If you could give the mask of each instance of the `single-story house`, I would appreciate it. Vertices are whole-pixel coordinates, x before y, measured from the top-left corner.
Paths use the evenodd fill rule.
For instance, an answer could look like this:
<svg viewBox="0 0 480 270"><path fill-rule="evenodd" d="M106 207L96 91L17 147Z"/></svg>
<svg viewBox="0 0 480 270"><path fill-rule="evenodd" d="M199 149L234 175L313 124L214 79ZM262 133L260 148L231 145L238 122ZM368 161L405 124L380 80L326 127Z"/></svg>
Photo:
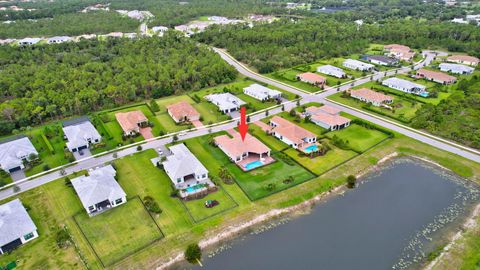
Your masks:
<svg viewBox="0 0 480 270"><path fill-rule="evenodd" d="M418 71L417 69L416 77L419 78L424 78L428 80L432 81L446 85L455 83L455 82L457 78L453 76L449 75L445 73L423 69L419 69Z"/></svg>
<svg viewBox="0 0 480 270"><path fill-rule="evenodd" d="M311 84L316 86L323 87L326 83L326 78L323 77L317 74L309 72L305 72L307 73L303 73L296 75L297 79L303 82Z"/></svg>
<svg viewBox="0 0 480 270"><path fill-rule="evenodd" d="M180 102L173 104L167 106L167 112L176 123L185 122L189 122L196 121L200 119L200 114L192 105L185 101L180 101Z"/></svg>
<svg viewBox="0 0 480 270"><path fill-rule="evenodd" d="M63 130L65 138L69 141L66 144L66 145L70 152L76 152L81 150L86 149L92 144L96 144L102 141L102 137L101 136L90 121L88 117L79 118L63 122Z"/></svg>
<svg viewBox="0 0 480 270"><path fill-rule="evenodd" d="M16 136L11 138L6 139L0 142L0 168L9 173L24 169L24 161L30 160L32 153L38 158L38 153L28 137L24 136Z"/></svg>
<svg viewBox="0 0 480 270"><path fill-rule="evenodd" d="M355 90L350 90L350 94L352 98L355 98L367 103L370 103L375 106L380 106L383 104L391 104L393 101L393 97L384 94L379 92L377 92L367 88L363 88Z"/></svg>
<svg viewBox="0 0 480 270"><path fill-rule="evenodd" d="M407 80L394 77L382 81L382 85L404 92L419 95L424 97L428 96L428 92L426 91L426 87L423 85L412 82Z"/></svg>
<svg viewBox="0 0 480 270"><path fill-rule="evenodd" d="M278 116L274 116L270 121L270 126L272 126L270 133L277 138L292 147L306 153L316 152L318 149L317 136L311 132L296 125L285 119Z"/></svg>
<svg viewBox="0 0 480 270"><path fill-rule="evenodd" d="M163 36L166 31L168 31L168 27L162 26L155 26L150 29L154 32L154 33L160 35L158 36Z"/></svg>
<svg viewBox="0 0 480 270"><path fill-rule="evenodd" d="M346 59L343 63L342 65L347 68L354 70L363 71L370 71L375 68L375 66L371 64L365 63L364 62L352 59Z"/></svg>
<svg viewBox="0 0 480 270"><path fill-rule="evenodd" d="M41 38L24 38L19 40L18 41L18 45L23 46L34 45L41 41Z"/></svg>
<svg viewBox="0 0 480 270"><path fill-rule="evenodd" d="M473 73L475 69L472 67L467 66L459 64L443 63L442 62L439 66L440 70L446 72L450 72L456 74L469 74Z"/></svg>
<svg viewBox="0 0 480 270"><path fill-rule="evenodd" d="M398 64L398 60L394 58L389 57L382 55L370 55L366 54L361 57L361 60L367 61L374 64L386 66L393 66Z"/></svg>
<svg viewBox="0 0 480 270"><path fill-rule="evenodd" d="M227 135L216 136L214 139L215 144L234 162L244 171L248 171L253 169L273 162L275 160L270 155L270 149L264 144L256 138L247 133L244 140L242 140L241 135L235 131L231 138Z"/></svg>
<svg viewBox="0 0 480 270"><path fill-rule="evenodd" d="M310 120L317 125L329 130L338 130L349 126L351 121L351 120L347 118L340 115L341 110L328 105L324 105L320 107L312 106L307 108L305 114L310 116Z"/></svg>
<svg viewBox="0 0 480 270"><path fill-rule="evenodd" d="M183 191L185 191L180 194L184 197L200 191L205 188L204 185L214 185L209 179L209 172L205 167L190 151L183 143L169 147L170 155L167 155L166 159L162 164L165 171L171 180L176 189Z"/></svg>
<svg viewBox="0 0 480 270"><path fill-rule="evenodd" d="M386 51L388 56L393 57L400 60L407 61L411 61L415 55L415 52L412 51L410 47L403 45L395 44L392 44L384 46L384 50Z"/></svg>
<svg viewBox="0 0 480 270"><path fill-rule="evenodd" d="M1 205L0 206L0 254L4 254L13 250L21 245L26 243L38 237L37 227L36 226L30 217L27 211L18 198L14 200Z"/></svg>
<svg viewBox="0 0 480 270"><path fill-rule="evenodd" d="M317 68L317 72L335 77L340 78L344 78L346 77L346 73L340 68L330 65L322 65L324 66L320 66Z"/></svg>
<svg viewBox="0 0 480 270"><path fill-rule="evenodd" d="M115 178L116 171L111 164L88 172L89 176L82 176L72 179L71 182L84 208L90 216L97 214L120 205L127 201L125 193Z"/></svg>
<svg viewBox="0 0 480 270"><path fill-rule="evenodd" d="M465 55L453 55L447 58L448 63L449 62L452 62L460 64L464 64L472 66L477 66L479 63L479 58L471 56Z"/></svg>
<svg viewBox="0 0 480 270"><path fill-rule="evenodd" d="M259 84L254 83L249 86L244 88L243 91L245 94L250 96L256 99L263 101L271 99L280 99L282 95L281 91L274 90Z"/></svg>
<svg viewBox="0 0 480 270"><path fill-rule="evenodd" d="M148 118L144 115L142 111L138 110L135 111L125 112L116 113L115 116L117 121L121 127L125 135L130 136L130 135L134 135L140 133L140 128L145 127L148 125Z"/></svg>
<svg viewBox="0 0 480 270"><path fill-rule="evenodd" d="M216 94L212 94L205 96L205 99L209 101L217 106L221 112L226 113L232 112L240 109L240 106L245 105L246 103L237 97L230 93L218 93Z"/></svg>
<svg viewBox="0 0 480 270"><path fill-rule="evenodd" d="M73 39L71 37L67 36L56 36L47 39L47 43L52 44L57 44L72 41Z"/></svg>

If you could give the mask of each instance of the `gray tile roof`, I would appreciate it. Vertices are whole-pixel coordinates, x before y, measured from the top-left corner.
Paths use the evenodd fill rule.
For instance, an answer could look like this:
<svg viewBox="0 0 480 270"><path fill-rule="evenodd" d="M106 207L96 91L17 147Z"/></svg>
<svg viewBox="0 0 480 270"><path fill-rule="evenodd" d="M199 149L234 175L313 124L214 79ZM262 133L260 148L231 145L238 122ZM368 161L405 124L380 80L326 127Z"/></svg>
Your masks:
<svg viewBox="0 0 480 270"><path fill-rule="evenodd" d="M474 70L474 68L472 67L467 66L459 64L443 63L442 62L439 66L440 70L454 73L459 74L465 73L468 74L472 73Z"/></svg>
<svg viewBox="0 0 480 270"><path fill-rule="evenodd" d="M206 174L209 172L203 165L190 151L184 144L179 144L170 147L169 149L172 153L163 164L164 168L167 173L167 175L171 178L172 182L176 183L176 179L193 174L197 175Z"/></svg>
<svg viewBox="0 0 480 270"><path fill-rule="evenodd" d="M412 82L407 80L394 77L393 78L389 78L383 81L382 84L390 87L404 89L416 89L425 90L426 87L423 85Z"/></svg>
<svg viewBox="0 0 480 270"><path fill-rule="evenodd" d="M115 169L110 165L105 166L89 172L89 176L82 176L72 179L71 182L84 207L86 208L106 200L112 201L116 199L126 197L126 194L118 183L114 177L116 173Z"/></svg>
<svg viewBox="0 0 480 270"><path fill-rule="evenodd" d="M19 199L13 200L0 206L0 246L7 244L29 233L33 232L37 230L37 228Z"/></svg>
<svg viewBox="0 0 480 270"><path fill-rule="evenodd" d="M322 73L327 75L331 75L340 78L346 75L344 71L340 68L330 65L322 65L324 66L320 66L317 68L317 72Z"/></svg>
<svg viewBox="0 0 480 270"><path fill-rule="evenodd" d="M70 122L64 123L63 131L68 141L66 146L70 149L77 148L88 144L87 139L96 140L94 139L102 140L100 135L91 122L87 119L81 119L78 123L74 123L73 120Z"/></svg>
<svg viewBox="0 0 480 270"><path fill-rule="evenodd" d="M360 58L367 60L368 61L374 60L385 63L389 65L392 65L398 62L396 59L381 55L364 55Z"/></svg>
<svg viewBox="0 0 480 270"><path fill-rule="evenodd" d="M10 141L6 141L0 144L0 165L4 170L8 170L22 165L22 157L28 158L31 153L38 154L38 153L33 145L27 137L23 137Z"/></svg>
<svg viewBox="0 0 480 270"><path fill-rule="evenodd" d="M249 86L244 88L244 93L258 99L266 99L279 96L281 95L281 92L276 90L271 89L262 85L254 83Z"/></svg>

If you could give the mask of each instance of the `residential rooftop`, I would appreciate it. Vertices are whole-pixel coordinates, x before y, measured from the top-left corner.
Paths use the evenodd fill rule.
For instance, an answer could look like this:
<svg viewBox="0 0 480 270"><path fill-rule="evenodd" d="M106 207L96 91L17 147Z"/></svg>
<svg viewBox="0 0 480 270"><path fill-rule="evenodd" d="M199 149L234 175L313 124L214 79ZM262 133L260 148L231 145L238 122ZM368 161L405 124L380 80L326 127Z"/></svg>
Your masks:
<svg viewBox="0 0 480 270"><path fill-rule="evenodd" d="M228 110L233 108L237 108L245 104L247 104L246 103L237 97L230 93L218 93L216 94L212 94L205 96L205 98L219 107L219 109L223 111Z"/></svg>
<svg viewBox="0 0 480 270"><path fill-rule="evenodd" d="M171 153L162 164L166 172L174 184L176 184L174 181L179 178L189 175L193 174L198 175L206 174L209 172L205 167L190 151L183 143L168 147Z"/></svg>
<svg viewBox="0 0 480 270"><path fill-rule="evenodd" d="M0 165L2 169L7 170L24 165L22 159L26 158L33 153L38 155L38 153L28 137L24 136L18 136L11 139L5 140L2 142L0 142Z"/></svg>
<svg viewBox="0 0 480 270"><path fill-rule="evenodd" d="M192 105L185 101L180 101L180 102L166 106L168 111L175 119L179 120L187 118L188 119L195 118L199 118L200 114Z"/></svg>
<svg viewBox="0 0 480 270"><path fill-rule="evenodd" d="M456 80L457 78L455 77L442 72L433 71L425 69L421 69L417 71L417 76L420 76L437 81L444 82L451 82Z"/></svg>
<svg viewBox="0 0 480 270"><path fill-rule="evenodd" d="M227 152L228 155L232 157L236 157L240 156L244 153L248 152L257 154L261 154L270 151L268 147L256 138L247 133L244 140L242 140L241 135L237 133L231 137L227 135L222 135L214 138L216 144L221 146L222 149Z"/></svg>
<svg viewBox="0 0 480 270"><path fill-rule="evenodd" d="M362 88L360 89L354 90L350 90L351 95L357 97L362 98L369 101L379 103L379 104L385 102L383 101L393 100L393 98L392 97L379 92L377 92L367 88Z"/></svg>
<svg viewBox="0 0 480 270"><path fill-rule="evenodd" d="M124 112L120 112L115 114L115 116L118 122L124 131L130 131L138 128L138 123L148 121L147 117L143 114L143 112L139 110L134 110L136 111Z"/></svg>
<svg viewBox="0 0 480 270"><path fill-rule="evenodd" d="M0 205L0 247L12 242L20 238L29 233L33 232L37 230L37 228L19 199L18 198L14 200Z"/></svg>
<svg viewBox="0 0 480 270"><path fill-rule="evenodd" d="M270 121L276 124L277 126L273 128L274 131L281 135L285 137L293 143L300 144L304 142L304 138L309 138L316 137L316 135L309 131L299 126L294 124L287 120L283 118L278 116L274 116Z"/></svg>

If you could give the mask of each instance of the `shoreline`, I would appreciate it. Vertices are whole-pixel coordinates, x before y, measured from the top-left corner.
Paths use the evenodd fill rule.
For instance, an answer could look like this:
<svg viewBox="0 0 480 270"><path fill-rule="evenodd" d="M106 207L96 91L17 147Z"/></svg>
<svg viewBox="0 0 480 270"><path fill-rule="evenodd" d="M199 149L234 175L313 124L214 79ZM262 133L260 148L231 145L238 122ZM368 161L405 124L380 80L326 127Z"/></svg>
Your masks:
<svg viewBox="0 0 480 270"><path fill-rule="evenodd" d="M346 185L341 185L329 191L321 193L310 199L295 205L280 209L272 209L249 220L237 224L231 225L221 230L214 236L207 236L199 242L199 246L203 249L205 249L229 240L241 234L248 229L252 227L269 221L287 214L294 214L305 210L318 203L328 199L333 196L342 195L347 188ZM387 162L393 159L402 157L396 151L379 160L373 165L368 167L356 174L357 179L361 178L372 172L377 170ZM164 270L168 269L176 264L184 261L184 253L182 251L160 263L155 269L158 270ZM404 157L418 159L450 172L452 171L431 160L413 155L406 156ZM479 215L480 215L480 202L475 208L474 212L475 216L471 215L465 223L464 226L468 223L472 226L476 225L474 218ZM452 245L456 239L462 236L465 230L460 230L445 248ZM442 251L442 254L434 261L437 261L446 252ZM426 270L430 270L432 269L423 268Z"/></svg>

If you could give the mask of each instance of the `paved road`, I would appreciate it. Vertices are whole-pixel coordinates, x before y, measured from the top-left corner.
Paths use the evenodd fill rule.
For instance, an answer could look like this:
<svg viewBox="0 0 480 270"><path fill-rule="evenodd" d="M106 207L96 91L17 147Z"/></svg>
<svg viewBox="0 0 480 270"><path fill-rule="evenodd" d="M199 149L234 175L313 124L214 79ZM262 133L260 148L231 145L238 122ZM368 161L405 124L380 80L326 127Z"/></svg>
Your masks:
<svg viewBox="0 0 480 270"><path fill-rule="evenodd" d="M226 61L235 67L238 71L244 75L259 81L264 82L295 94L302 98L301 104L312 102L318 102L331 105L339 108L348 113L358 117L377 124L433 146L459 155L480 163L480 155L467 151L463 150L461 145L456 146L443 142L441 138L435 138L412 131L409 127L403 127L388 120L363 112L348 108L340 104L334 104L324 98L339 91L345 91L351 87L351 83L337 87L327 88L326 91L316 94L309 93L303 90L263 76L252 71L236 61L223 51L214 49ZM132 146L119 151L115 154L107 154L103 156L81 160L75 164L64 169L67 174L89 169L100 166L105 163L136 153L137 146ZM30 180L16 183L22 193L26 191L63 177L58 170ZM180 139L186 139L205 135L211 132L216 132L234 128L236 125L236 120L232 122L223 124L208 128L204 128L189 132L185 135L180 137ZM353 85L363 84L371 80L376 80L397 73L405 73L411 70L410 68L402 68L396 71L380 72L364 78L357 79ZM172 141L172 136L164 138L156 139L142 144L142 149L156 149L160 148L164 149L164 145ZM426 51L424 60L416 64L414 68L417 69L430 63L437 52ZM0 200L13 196L16 194L11 187L0 191ZM251 116L251 121L257 121L267 116L263 111L262 113ZM285 104L285 112L297 106L295 102L289 102ZM270 109L269 114L275 114L280 112L282 108Z"/></svg>

